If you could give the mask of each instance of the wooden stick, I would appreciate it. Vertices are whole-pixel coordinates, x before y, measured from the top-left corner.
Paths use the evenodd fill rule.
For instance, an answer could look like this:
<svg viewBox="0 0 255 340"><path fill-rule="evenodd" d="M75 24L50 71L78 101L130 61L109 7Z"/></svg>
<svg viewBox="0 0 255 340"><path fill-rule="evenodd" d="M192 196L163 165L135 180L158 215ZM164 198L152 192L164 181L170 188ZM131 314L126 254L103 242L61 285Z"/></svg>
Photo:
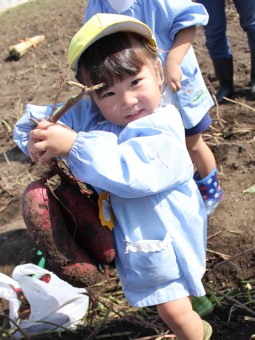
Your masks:
<svg viewBox="0 0 255 340"><path fill-rule="evenodd" d="M55 123L63 116L66 111L67 111L78 102L81 100L84 95L91 93L91 92L104 86L104 83L89 87L87 87L79 83L73 82L69 82L66 84L70 85L74 85L82 89L82 91L77 95L73 96L66 101L63 106L59 107L55 112L52 112L48 118L48 121ZM35 123L35 125L39 124L37 120L33 118L29 119Z"/></svg>
<svg viewBox="0 0 255 340"><path fill-rule="evenodd" d="M88 87L85 86L79 83L73 82L69 81L71 82L67 82L67 84L72 86L74 85L82 89L80 93L77 95L73 96L67 100L64 105L60 107L54 112L49 116L48 120L53 123L56 123L63 115L66 111L67 111L78 102L79 102L84 95L91 93L91 92L104 86L104 83L99 84L94 86Z"/></svg>
<svg viewBox="0 0 255 340"><path fill-rule="evenodd" d="M9 47L9 51L10 55L14 57L19 58L25 54L31 47L36 47L37 45L45 40L45 35L38 35L33 37L24 39L23 41L17 44L13 45Z"/></svg>
<svg viewBox="0 0 255 340"><path fill-rule="evenodd" d="M253 111L255 111L255 109L248 105L243 103L236 100L233 100L229 98L225 97L223 97L223 99L229 102L240 105L241 106L245 107Z"/></svg>
<svg viewBox="0 0 255 340"><path fill-rule="evenodd" d="M245 310L254 316L255 316L255 312L251 309L247 307L246 306L246 305L240 302L234 298L231 297L226 294L225 294L221 292L215 288L213 288L210 284L204 283L205 286L209 289L215 292L219 295L224 297L226 299L237 305L242 309Z"/></svg>
<svg viewBox="0 0 255 340"><path fill-rule="evenodd" d="M254 252L255 251L255 247L254 247L250 249L249 249L235 255L234 255L217 264L211 269L210 268L210 272L214 271L217 268L223 264L225 264L230 261L232 262L235 259L243 255L245 255L251 252ZM208 252L208 249L207 250Z"/></svg>

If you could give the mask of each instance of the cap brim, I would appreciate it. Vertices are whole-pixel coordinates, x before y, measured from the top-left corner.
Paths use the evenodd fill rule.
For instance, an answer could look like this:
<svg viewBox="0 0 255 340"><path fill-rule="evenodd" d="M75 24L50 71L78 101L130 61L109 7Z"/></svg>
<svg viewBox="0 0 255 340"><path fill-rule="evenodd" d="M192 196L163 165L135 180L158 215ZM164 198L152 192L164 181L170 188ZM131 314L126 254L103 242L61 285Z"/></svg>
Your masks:
<svg viewBox="0 0 255 340"><path fill-rule="evenodd" d="M134 32L141 35L149 40L150 44L156 47L156 42L150 29L147 25L138 20L128 16L115 14L98 13L89 20L75 35L72 39L69 46L68 51L68 62L70 66L76 73L79 59L82 54L91 44L105 36L118 32L122 31L129 32Z"/></svg>

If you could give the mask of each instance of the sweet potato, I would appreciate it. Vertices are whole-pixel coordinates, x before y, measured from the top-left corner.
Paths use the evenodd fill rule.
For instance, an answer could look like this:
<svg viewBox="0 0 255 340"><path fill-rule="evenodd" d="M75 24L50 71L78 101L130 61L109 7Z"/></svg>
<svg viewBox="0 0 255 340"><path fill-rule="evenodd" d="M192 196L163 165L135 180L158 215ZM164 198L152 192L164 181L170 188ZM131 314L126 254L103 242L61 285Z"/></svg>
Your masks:
<svg viewBox="0 0 255 340"><path fill-rule="evenodd" d="M68 221L68 227L74 238L81 246L85 247L98 262L102 264L108 264L112 262L115 256L113 236L111 231L106 227L102 226L100 222L97 202L83 194L73 186L65 183L62 183L55 191L56 195L62 203L61 206L63 213Z"/></svg>
<svg viewBox="0 0 255 340"><path fill-rule="evenodd" d="M48 186L44 184L44 179L30 183L24 191L22 205L22 213L26 226L38 248L42 251L47 261L51 268L58 276L76 287L82 287L90 285L96 282L98 270L95 261L77 244L76 244L68 230L57 199L53 195Z"/></svg>

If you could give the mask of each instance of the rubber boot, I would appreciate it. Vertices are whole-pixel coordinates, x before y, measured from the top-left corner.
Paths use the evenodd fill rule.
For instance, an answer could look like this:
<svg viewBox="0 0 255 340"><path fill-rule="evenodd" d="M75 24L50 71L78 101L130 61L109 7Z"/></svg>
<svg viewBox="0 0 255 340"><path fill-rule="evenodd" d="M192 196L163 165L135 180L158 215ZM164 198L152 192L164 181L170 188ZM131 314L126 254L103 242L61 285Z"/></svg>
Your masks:
<svg viewBox="0 0 255 340"><path fill-rule="evenodd" d="M196 172L193 177L198 187L204 201L206 207L207 213L208 217L209 216L214 213L219 204L222 200L224 195L224 192L220 186L219 181L217 168L215 167L211 173L207 176L205 178L201 179L199 174Z"/></svg>
<svg viewBox="0 0 255 340"><path fill-rule="evenodd" d="M255 51L251 51L251 95L252 99L255 99Z"/></svg>
<svg viewBox="0 0 255 340"><path fill-rule="evenodd" d="M213 307L214 309L212 302L208 299L206 295L198 297L195 296L192 296L192 309L197 312L197 314L201 317L207 316L211 314L213 311Z"/></svg>
<svg viewBox="0 0 255 340"><path fill-rule="evenodd" d="M216 76L219 81L220 85L220 86L216 94L216 98L218 103L220 104L224 101L223 97L230 97L232 96L234 92L233 75L233 59L232 57L230 58L222 58L212 59Z"/></svg>

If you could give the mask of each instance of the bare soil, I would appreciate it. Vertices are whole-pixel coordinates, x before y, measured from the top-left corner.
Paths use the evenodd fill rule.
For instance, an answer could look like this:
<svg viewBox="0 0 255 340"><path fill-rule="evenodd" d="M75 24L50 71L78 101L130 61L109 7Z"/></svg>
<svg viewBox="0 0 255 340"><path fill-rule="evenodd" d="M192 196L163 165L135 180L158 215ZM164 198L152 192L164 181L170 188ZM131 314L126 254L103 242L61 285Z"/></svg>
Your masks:
<svg viewBox="0 0 255 340"><path fill-rule="evenodd" d="M22 219L21 208L22 195L26 186L32 181L41 177L47 172L48 168L34 163L15 146L12 139L12 129L14 124L23 113L26 103L32 103L40 105L52 103L56 100L65 101L75 91L64 85L60 92L61 81L67 70L66 52L68 44L72 36L81 25L86 5L85 0L66 0L62 2L54 0L35 0L0 14L0 89L0 160L1 166L0 183L0 272L10 275L16 265L31 262L37 264L39 260L36 249ZM255 235L254 231L255 219L255 194L243 192L248 188L255 184L255 101L251 100L249 93L250 69L250 57L246 35L240 28L238 16L231 1L227 8L228 21L228 33L234 57L236 95L232 102L227 100L223 105L212 108L210 112L213 119L213 125L203 136L215 154L220 174L221 184L225 192L225 198L215 214L209 219L208 234L207 269L204 280L208 295L215 305L213 313L206 317L214 329L213 340L248 340L255 332ZM141 327L123 316L109 320L107 326L97 330L95 337L88 327L78 335L63 333L62 339L88 339L111 334L110 339L133 339L144 336L152 336L156 331L152 328ZM210 91L213 95L218 85L205 45L203 29L198 27L196 40L194 45L203 75ZM9 57L8 47L25 39L39 34L45 34L46 40L36 48L32 49L20 59L14 60ZM0 300L0 311L8 311L8 305ZM103 280L98 289L103 292L108 285ZM52 339L58 338L58 334L46 337ZM118 280L113 270L112 275L113 280Z"/></svg>

